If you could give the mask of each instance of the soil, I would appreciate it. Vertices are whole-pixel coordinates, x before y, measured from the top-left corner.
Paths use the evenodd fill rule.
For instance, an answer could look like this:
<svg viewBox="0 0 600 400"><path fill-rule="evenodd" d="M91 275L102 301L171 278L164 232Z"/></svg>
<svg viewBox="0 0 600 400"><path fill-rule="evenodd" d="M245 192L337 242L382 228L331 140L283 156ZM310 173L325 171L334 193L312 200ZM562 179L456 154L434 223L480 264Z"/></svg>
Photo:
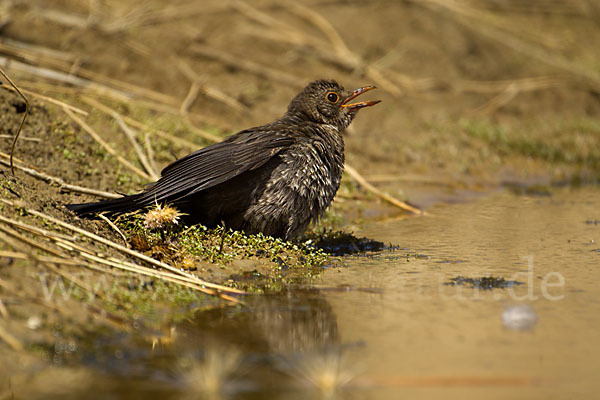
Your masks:
<svg viewBox="0 0 600 400"><path fill-rule="evenodd" d="M374 83L380 88L367 96L383 100L378 106L362 110L345 138L347 161L382 190L424 208L439 202L466 201L504 186L541 192L554 185L597 183L600 175L600 76L597 72L600 47L599 9L591 1L555 8L518 7L518 2L463 2L464 8L458 10L432 2L378 0L366 2L315 1L280 3L258 1L251 4L216 1L117 1L33 0L1 2L0 33L0 66L20 88L28 90L29 113L14 155L26 165L71 184L117 193L133 193L150 181L119 163L58 106L35 94L47 96L86 111L88 115L77 114L126 159L142 169L134 150L111 115L89 104L89 97L147 126L137 133L139 143L149 142L158 169L193 150L241 129L271 121L283 113L290 99L307 83L317 78L334 78L348 89ZM45 301L40 290L39 265L3 255L0 259L0 297L7 309L6 330L28 349L25 353L4 353L7 361L19 354L31 364L52 354L48 347L59 327L61 337L84 336L95 330L131 330L136 320L127 309L107 310L107 304L77 299ZM13 176L5 165L0 171L0 196L118 242L123 239L105 223L78 219L62 205L96 199L32 177L19 170ZM347 232L367 220L402 216L402 212L361 189L347 176L329 213L315 230L340 228ZM0 93L0 151L8 153L23 112L23 101L3 78ZM273 273L272 261L249 262L239 259L234 264L238 279ZM48 225L17 208L1 204L1 215L41 226ZM330 43L336 36L317 17L323 16L342 38L351 54ZM232 273L218 268L209 276L226 284ZM154 328L168 332L168 319L159 319ZM6 242L0 239L0 251L17 251ZM120 298L126 308L140 305ZM247 62L261 66L250 73ZM216 49L217 56L209 56L205 48ZM170 310L166 300L156 307ZM108 256L118 253L102 247Z"/></svg>

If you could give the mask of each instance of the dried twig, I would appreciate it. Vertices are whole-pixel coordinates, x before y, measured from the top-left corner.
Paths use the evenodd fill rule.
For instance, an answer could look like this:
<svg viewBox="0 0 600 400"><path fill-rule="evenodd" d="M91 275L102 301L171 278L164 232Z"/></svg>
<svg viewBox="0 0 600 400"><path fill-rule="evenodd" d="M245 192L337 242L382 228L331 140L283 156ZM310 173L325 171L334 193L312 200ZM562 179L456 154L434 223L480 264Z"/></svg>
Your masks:
<svg viewBox="0 0 600 400"><path fill-rule="evenodd" d="M22 92L14 83L10 78L0 67L0 73L10 84L14 89L23 99L25 103L25 108L23 118L15 135L11 146L10 157L10 166L12 174L14 175L13 157L16 144L25 122L29 112L29 102L26 96Z"/></svg>
<svg viewBox="0 0 600 400"><path fill-rule="evenodd" d="M416 214L423 214L423 211L410 205L391 196L381 191L372 185L367 181L353 168L347 164L345 166L345 171L358 183L364 188L379 197L393 205L402 209L410 212Z"/></svg>

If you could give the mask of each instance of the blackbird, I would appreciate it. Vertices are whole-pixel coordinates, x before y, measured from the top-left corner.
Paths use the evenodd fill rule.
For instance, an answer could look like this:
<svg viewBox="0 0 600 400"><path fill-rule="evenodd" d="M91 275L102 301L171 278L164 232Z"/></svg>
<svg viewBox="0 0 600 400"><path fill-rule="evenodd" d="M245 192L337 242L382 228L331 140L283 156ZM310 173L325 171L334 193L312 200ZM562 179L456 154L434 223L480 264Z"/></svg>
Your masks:
<svg viewBox="0 0 600 400"><path fill-rule="evenodd" d="M167 203L182 212L185 224L200 223L211 228L220 225L249 233L259 233L289 240L303 232L310 222L320 218L333 199L339 187L344 165L344 145L342 134L361 108L377 104L380 100L351 103L354 98L374 88L370 85L348 92L334 80L318 80L309 84L293 98L285 114L274 122L241 131L220 142L201 149L173 162L162 170L160 179L140 193L100 202L66 205L69 209L84 217L93 217L95 213L120 214Z"/></svg>

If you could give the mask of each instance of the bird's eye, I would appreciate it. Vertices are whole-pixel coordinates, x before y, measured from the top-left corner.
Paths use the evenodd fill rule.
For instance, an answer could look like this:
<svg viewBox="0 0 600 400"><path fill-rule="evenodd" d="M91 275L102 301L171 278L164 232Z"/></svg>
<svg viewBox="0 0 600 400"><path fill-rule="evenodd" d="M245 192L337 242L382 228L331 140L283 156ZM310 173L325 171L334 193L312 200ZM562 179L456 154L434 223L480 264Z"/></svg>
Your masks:
<svg viewBox="0 0 600 400"><path fill-rule="evenodd" d="M334 104L338 102L339 98L339 96L337 93L333 92L328 92L326 97L328 101Z"/></svg>

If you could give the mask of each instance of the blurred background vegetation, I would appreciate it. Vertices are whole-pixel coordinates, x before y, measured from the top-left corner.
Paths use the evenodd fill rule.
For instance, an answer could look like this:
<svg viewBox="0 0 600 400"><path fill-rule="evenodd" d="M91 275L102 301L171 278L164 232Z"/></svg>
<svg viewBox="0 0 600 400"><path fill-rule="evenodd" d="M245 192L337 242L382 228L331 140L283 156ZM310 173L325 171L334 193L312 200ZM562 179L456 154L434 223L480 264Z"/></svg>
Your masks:
<svg viewBox="0 0 600 400"><path fill-rule="evenodd" d="M408 197L422 205L452 196L449 190L486 188L504 184L539 185L597 182L600 164L600 2L593 0L362 0L251 1L75 0L4 0L0 2L0 64L33 99L46 95L90 112L86 120L107 141L134 155L104 105L140 123L132 127L141 138L146 131L161 130L182 140L153 135L150 141L159 167L197 147L249 126L265 123L281 115L292 96L310 80L333 77L348 88L373 83L381 89L372 95L385 101L376 108L361 113L347 137L348 159L372 182L399 196Z"/></svg>

